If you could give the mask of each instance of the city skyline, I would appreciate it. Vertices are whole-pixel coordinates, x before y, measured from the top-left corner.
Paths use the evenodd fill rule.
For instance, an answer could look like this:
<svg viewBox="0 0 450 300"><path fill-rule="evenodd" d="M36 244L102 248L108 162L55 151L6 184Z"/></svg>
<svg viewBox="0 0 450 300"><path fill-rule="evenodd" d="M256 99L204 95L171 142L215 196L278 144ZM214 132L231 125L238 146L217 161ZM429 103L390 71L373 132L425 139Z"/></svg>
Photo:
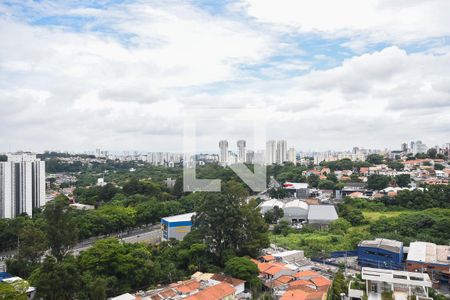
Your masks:
<svg viewBox="0 0 450 300"><path fill-rule="evenodd" d="M267 111L267 139L282 138L293 141L295 148L325 150L332 146L337 149L348 149L357 144L367 148L397 148L398 141L420 138L431 145L447 142L450 126L450 94L447 87L450 79L449 20L442 12L450 10L448 1L419 2L374 0L363 5L358 1L346 1L337 5L334 1L265 3L250 0L219 3L204 1L174 2L153 1L151 5L135 0L91 4L75 1L56 1L44 6L27 2L8 2L0 4L0 37L2 41L0 61L2 119L1 124L0 151L60 149L80 151L98 147L106 149L157 149L163 151L181 151L183 110L198 107L265 107ZM238 139L241 129L230 125L222 134ZM210 133L205 143L210 150L216 142L215 135ZM331 7L332 14L325 13L321 7Z"/></svg>

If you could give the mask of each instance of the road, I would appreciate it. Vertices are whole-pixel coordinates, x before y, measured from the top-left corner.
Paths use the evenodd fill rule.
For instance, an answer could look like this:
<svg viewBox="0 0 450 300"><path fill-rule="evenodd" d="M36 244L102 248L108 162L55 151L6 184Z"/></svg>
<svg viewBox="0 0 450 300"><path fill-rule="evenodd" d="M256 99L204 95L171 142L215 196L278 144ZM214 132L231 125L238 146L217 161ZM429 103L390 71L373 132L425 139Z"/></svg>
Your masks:
<svg viewBox="0 0 450 300"><path fill-rule="evenodd" d="M97 237L90 238L82 241L78 243L74 246L72 250L74 255L79 255L79 253L91 247L96 241L107 238L114 237L118 238L122 241L126 243L131 243L142 242L151 244L155 244L161 241L162 232L159 224L155 224L147 227L139 228L135 229L125 232ZM5 271L6 269L5 260L0 260L0 272ZM10 256L14 255L16 251L8 251L10 252L0 253L0 258L7 255Z"/></svg>
<svg viewBox="0 0 450 300"><path fill-rule="evenodd" d="M91 247L94 242L106 238L113 237L117 237L122 241L126 243L134 243L141 242L145 243L154 244L159 243L161 240L162 232L159 224L150 227L143 231L139 231L137 234L135 230L133 233L129 233L123 234L125 233L105 237L91 241L84 241L77 244L73 249L74 255L78 255L81 252Z"/></svg>

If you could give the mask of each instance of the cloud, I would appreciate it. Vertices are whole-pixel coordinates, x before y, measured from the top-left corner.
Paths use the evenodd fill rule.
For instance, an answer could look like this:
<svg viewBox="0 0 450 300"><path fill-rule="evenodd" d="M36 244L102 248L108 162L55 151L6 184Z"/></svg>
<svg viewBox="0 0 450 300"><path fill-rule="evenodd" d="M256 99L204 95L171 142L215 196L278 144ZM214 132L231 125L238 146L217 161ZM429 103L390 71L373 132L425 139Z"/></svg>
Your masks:
<svg viewBox="0 0 450 300"><path fill-rule="evenodd" d="M408 43L433 38L444 37L450 35L450 20L446 14L450 9L450 3L445 0L415 1L401 0L397 1L387 0L369 0L365 1L351 0L334 1L330 0L305 1L289 0L271 1L243 0L241 6L249 16L261 22L277 25L283 30L317 33L332 38L345 37L350 39L343 45L359 50L365 49L366 44L383 42L398 43Z"/></svg>
<svg viewBox="0 0 450 300"><path fill-rule="evenodd" d="M42 150L49 148L83 150L99 147L108 149L181 150L181 140L183 109L195 107L267 107L268 136L275 139L284 138L299 149L345 149L357 145L369 147L396 147L401 141L420 138L431 143L446 142L450 124L446 118L450 113L450 50L445 43L435 43L432 48L411 50L402 44L420 40L428 44L428 39L445 36L450 28L441 14L447 4L441 1L370 1L367 6L358 1L308 3L284 0L277 5L249 0L227 4L221 13L212 13L190 2L166 1L128 1L124 3L94 6L87 6L78 1L55 1L37 5L33 2L16 2L12 6L0 5L0 104L2 111L0 144L7 150L23 149ZM237 122L204 127L202 131L204 149L214 150L222 134L234 139L243 138L252 131ZM360 53L346 52L332 43L359 45ZM374 42L383 44L367 51L367 45Z"/></svg>

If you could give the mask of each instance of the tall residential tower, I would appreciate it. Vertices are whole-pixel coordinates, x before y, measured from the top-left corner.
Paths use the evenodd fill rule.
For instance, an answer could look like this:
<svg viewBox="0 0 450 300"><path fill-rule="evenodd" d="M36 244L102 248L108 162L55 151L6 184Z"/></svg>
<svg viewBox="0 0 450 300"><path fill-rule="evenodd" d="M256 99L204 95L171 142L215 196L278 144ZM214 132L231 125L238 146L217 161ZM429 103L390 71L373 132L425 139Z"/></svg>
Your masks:
<svg viewBox="0 0 450 300"><path fill-rule="evenodd" d="M23 213L27 213L31 217L33 208L38 208L44 205L46 200L45 187L45 162L36 159L36 155L28 153L21 153L17 154L9 154L7 162L0 162L0 218L14 218Z"/></svg>
<svg viewBox="0 0 450 300"><path fill-rule="evenodd" d="M219 160L220 164L224 165L228 164L228 141L226 140L222 140L220 141L219 142L220 153Z"/></svg>

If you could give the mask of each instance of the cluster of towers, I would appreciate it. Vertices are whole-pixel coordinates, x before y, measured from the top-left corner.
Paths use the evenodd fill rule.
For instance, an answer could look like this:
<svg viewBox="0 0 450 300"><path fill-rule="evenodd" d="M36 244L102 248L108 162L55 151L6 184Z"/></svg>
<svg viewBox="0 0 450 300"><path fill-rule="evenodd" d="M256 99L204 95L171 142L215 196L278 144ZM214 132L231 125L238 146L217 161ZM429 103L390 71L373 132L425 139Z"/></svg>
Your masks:
<svg viewBox="0 0 450 300"><path fill-rule="evenodd" d="M296 163L296 152L294 148L287 148L287 140L281 140L277 141L271 140L267 141L265 151L254 151L246 149L246 140L237 140L237 154L229 150L229 144L227 140L220 140L219 145L220 150L219 159L220 164L225 165L236 163L248 163L250 164L260 162L268 165L275 164L281 164L288 162Z"/></svg>

